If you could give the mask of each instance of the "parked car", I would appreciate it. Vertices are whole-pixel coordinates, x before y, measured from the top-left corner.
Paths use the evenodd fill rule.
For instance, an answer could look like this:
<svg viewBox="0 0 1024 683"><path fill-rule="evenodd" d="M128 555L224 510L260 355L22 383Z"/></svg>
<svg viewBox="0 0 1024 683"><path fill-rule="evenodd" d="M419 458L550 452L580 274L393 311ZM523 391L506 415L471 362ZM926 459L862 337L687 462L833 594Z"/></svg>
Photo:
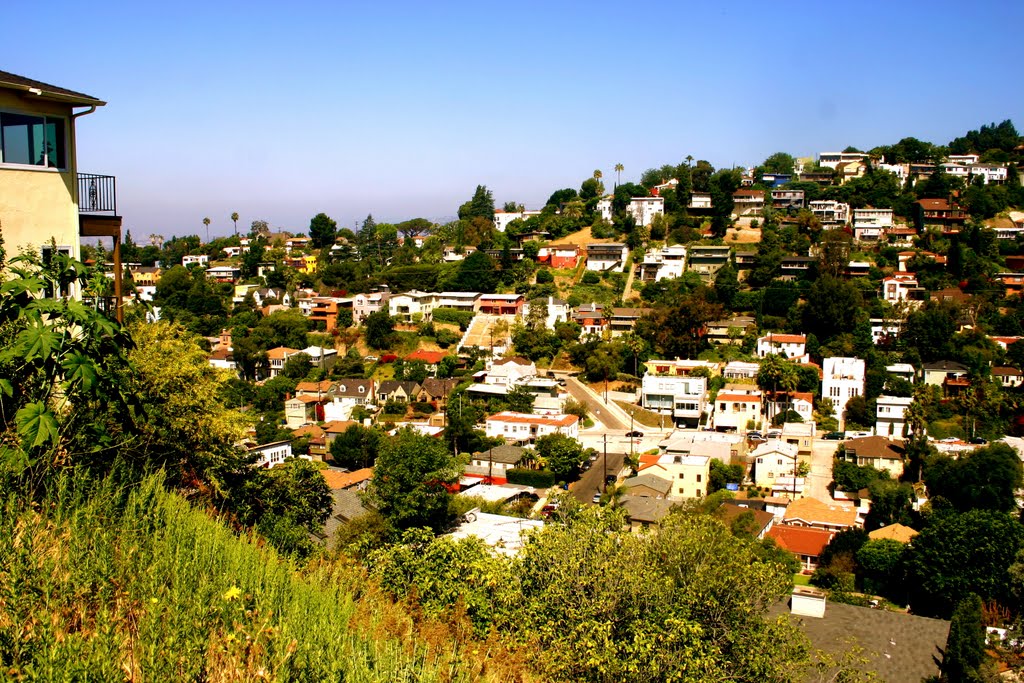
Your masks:
<svg viewBox="0 0 1024 683"><path fill-rule="evenodd" d="M985 439L980 437L974 437L969 440L969 444L980 445L985 445L989 442Z"/></svg>
<svg viewBox="0 0 1024 683"><path fill-rule="evenodd" d="M605 478L606 484L613 485L617 483L617 476L613 474L608 474Z"/></svg>
<svg viewBox="0 0 1024 683"><path fill-rule="evenodd" d="M641 438L645 435L644 434L643 432L634 430L626 433L626 436L632 438Z"/></svg>
<svg viewBox="0 0 1024 683"><path fill-rule="evenodd" d="M762 433L758 431L749 431L746 435L748 440L760 440L765 438Z"/></svg>
<svg viewBox="0 0 1024 683"><path fill-rule="evenodd" d="M367 355L369 356L365 356L363 360L367 362L376 362L379 360L377 356L371 355Z"/></svg>
<svg viewBox="0 0 1024 683"><path fill-rule="evenodd" d="M597 491L592 498L592 503L596 504L600 503L600 502L602 495L600 491Z"/></svg>
<svg viewBox="0 0 1024 683"><path fill-rule="evenodd" d="M781 438L782 434L781 430L771 430L767 432L767 439L777 439Z"/></svg>
<svg viewBox="0 0 1024 683"><path fill-rule="evenodd" d="M840 440L844 439L844 432L833 431L825 434L822 438L828 440Z"/></svg>

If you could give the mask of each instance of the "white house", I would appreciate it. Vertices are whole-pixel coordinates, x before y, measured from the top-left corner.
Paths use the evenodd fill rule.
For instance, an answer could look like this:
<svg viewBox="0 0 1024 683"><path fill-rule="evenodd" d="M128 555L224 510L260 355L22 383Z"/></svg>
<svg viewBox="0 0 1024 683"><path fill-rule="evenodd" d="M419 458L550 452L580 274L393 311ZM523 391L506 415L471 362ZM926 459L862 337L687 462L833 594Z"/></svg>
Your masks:
<svg viewBox="0 0 1024 683"><path fill-rule="evenodd" d="M389 313L392 317L402 322L412 322L417 319L429 320L440 296L436 293L412 290L407 292L390 297L387 302Z"/></svg>
<svg viewBox="0 0 1024 683"><path fill-rule="evenodd" d="M548 297L546 301L542 299L535 300L534 303L545 306L547 312L545 320L545 326L549 329L553 330L557 322L567 322L571 314L571 308L566 301L552 297ZM522 315L524 319L529 319L533 303L528 301L523 304Z"/></svg>
<svg viewBox="0 0 1024 683"><path fill-rule="evenodd" d="M537 370L535 363L523 357L515 356L493 362L487 370L485 384L501 385L510 387L519 383L523 378L536 376Z"/></svg>
<svg viewBox="0 0 1024 683"><path fill-rule="evenodd" d="M641 405L646 409L669 415L675 420L694 425L698 423L706 405L707 379L703 377L679 376L667 376L648 373L642 377L641 392Z"/></svg>
<svg viewBox="0 0 1024 683"><path fill-rule="evenodd" d="M659 196L651 197L636 197L632 199L627 207L627 211L633 216L637 225L645 227L650 225L655 216L664 214L664 198Z"/></svg>
<svg viewBox="0 0 1024 683"><path fill-rule="evenodd" d="M887 230L893 226L893 209L865 208L853 209L853 226L855 239L862 241L878 241Z"/></svg>
<svg viewBox="0 0 1024 683"><path fill-rule="evenodd" d="M495 229L500 232L504 232L513 220L523 220L523 212L510 212L499 210L495 210L494 215L494 221Z"/></svg>
<svg viewBox="0 0 1024 683"><path fill-rule="evenodd" d="M681 245L665 246L659 249L650 249L645 254L640 269L640 278L644 281L658 281L668 278L679 278L685 271L687 251L686 247Z"/></svg>
<svg viewBox="0 0 1024 683"><path fill-rule="evenodd" d="M523 443L532 442L540 437L551 434L561 434L575 439L579 437L579 418L574 415L557 414L544 416L506 411L485 418L485 433L490 438L501 437L507 441Z"/></svg>
<svg viewBox="0 0 1024 683"><path fill-rule="evenodd" d="M479 305L481 294L477 292L460 292L451 291L438 293L434 308L450 308L462 311L471 312L475 312L479 310Z"/></svg>
<svg viewBox="0 0 1024 683"><path fill-rule="evenodd" d="M201 266L206 266L209 261L209 256L205 254L198 254L196 255L185 255L182 260L182 265L186 267L195 264Z"/></svg>
<svg viewBox="0 0 1024 683"><path fill-rule="evenodd" d="M758 358L763 358L769 355L783 355L788 359L803 363L809 360L806 351L806 335L768 333L764 336L757 339L756 351Z"/></svg>
<svg viewBox="0 0 1024 683"><path fill-rule="evenodd" d="M358 294L353 297L353 317L356 324L361 324L370 313L378 312L383 309L387 311L387 302L390 296L388 292L376 292L372 293L364 293Z"/></svg>
<svg viewBox="0 0 1024 683"><path fill-rule="evenodd" d="M586 266L587 270L602 272L606 271L623 272L629 253L627 245L620 243L587 244L587 261Z"/></svg>
<svg viewBox="0 0 1024 683"><path fill-rule="evenodd" d="M270 468L282 463L288 458L292 457L292 449L290 441L278 441L274 442L253 446L248 449L249 455L256 458L253 464L257 467Z"/></svg>
<svg viewBox="0 0 1024 683"><path fill-rule="evenodd" d="M722 374L725 379L756 379L760 367L758 363L741 361L731 361L724 366Z"/></svg>
<svg viewBox="0 0 1024 683"><path fill-rule="evenodd" d="M708 192L699 192L695 191L691 193L690 200L688 204L688 209L711 209L712 205L711 194Z"/></svg>
<svg viewBox="0 0 1024 683"><path fill-rule="evenodd" d="M898 438L902 438L904 431L906 410L913 402L914 398L881 395L877 398L875 434L879 436Z"/></svg>
<svg viewBox="0 0 1024 683"><path fill-rule="evenodd" d="M863 161L870 156L865 153L855 152L819 152L818 165L824 167L836 169L840 164Z"/></svg>
<svg viewBox="0 0 1024 683"><path fill-rule="evenodd" d="M891 275L882 280L882 293L883 299L891 304L912 300L921 301L924 291L920 286L915 274L903 272Z"/></svg>
<svg viewBox="0 0 1024 683"><path fill-rule="evenodd" d="M780 478L785 478L785 482L789 486L779 492L793 492L793 477L798 476L798 449L796 445L773 439L759 445L749 456L753 467L753 479L756 486L768 488L775 492L777 483ZM799 486L796 492L800 494L802 487L802 482L798 482Z"/></svg>
<svg viewBox="0 0 1024 683"><path fill-rule="evenodd" d="M847 403L852 397L864 395L865 387L865 361L858 358L833 357L825 358L823 363L822 396L831 399L835 409L835 414L841 430L845 427L844 411Z"/></svg>
<svg viewBox="0 0 1024 683"><path fill-rule="evenodd" d="M809 207L812 213L821 220L822 224L827 227L846 224L849 220L850 216L850 208L848 204L832 200L818 200L809 202Z"/></svg>
<svg viewBox="0 0 1024 683"><path fill-rule="evenodd" d="M753 385L749 385L749 391L730 391L724 389L717 394L713 419L713 425L716 430L747 431L748 422L753 422L755 428L759 427L761 420L761 392Z"/></svg>

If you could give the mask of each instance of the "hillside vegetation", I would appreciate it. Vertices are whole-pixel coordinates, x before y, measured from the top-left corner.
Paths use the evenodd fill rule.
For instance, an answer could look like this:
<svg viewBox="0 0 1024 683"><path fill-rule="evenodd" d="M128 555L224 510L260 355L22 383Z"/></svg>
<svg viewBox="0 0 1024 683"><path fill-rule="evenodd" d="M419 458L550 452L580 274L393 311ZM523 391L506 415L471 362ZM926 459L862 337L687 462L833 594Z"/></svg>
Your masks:
<svg viewBox="0 0 1024 683"><path fill-rule="evenodd" d="M97 486L76 484L67 475L39 505L26 507L18 495L8 494L0 514L0 552L0 668L6 677L31 680L234 681L244 680L347 681L465 681L504 680L502 676L481 673L485 658L465 659L464 639L455 631L436 624L430 639L417 636L412 615L367 587L361 572L345 564L318 564L301 570L252 536L240 536L163 487L162 477L152 476L128 491L109 482Z"/></svg>

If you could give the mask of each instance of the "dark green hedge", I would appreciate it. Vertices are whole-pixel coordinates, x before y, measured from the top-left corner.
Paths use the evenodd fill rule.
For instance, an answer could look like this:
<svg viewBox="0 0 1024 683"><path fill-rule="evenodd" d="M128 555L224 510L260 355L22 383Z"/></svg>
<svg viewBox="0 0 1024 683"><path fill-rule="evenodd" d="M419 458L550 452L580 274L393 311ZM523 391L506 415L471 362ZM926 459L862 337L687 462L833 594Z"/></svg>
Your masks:
<svg viewBox="0 0 1024 683"><path fill-rule="evenodd" d="M551 472L547 470L533 470L527 469L515 468L507 471L506 476L508 483L529 486L536 488L549 488L555 485L555 475Z"/></svg>

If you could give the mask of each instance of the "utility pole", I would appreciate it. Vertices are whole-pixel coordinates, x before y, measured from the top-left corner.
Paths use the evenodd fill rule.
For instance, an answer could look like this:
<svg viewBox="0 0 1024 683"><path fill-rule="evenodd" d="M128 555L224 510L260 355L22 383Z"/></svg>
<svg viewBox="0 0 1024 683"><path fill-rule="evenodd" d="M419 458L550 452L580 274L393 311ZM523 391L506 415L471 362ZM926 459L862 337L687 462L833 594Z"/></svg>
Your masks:
<svg viewBox="0 0 1024 683"><path fill-rule="evenodd" d="M601 488L603 494L607 491L607 434L604 434L603 437L603 472Z"/></svg>
<svg viewBox="0 0 1024 683"><path fill-rule="evenodd" d="M632 466L634 455L634 414L630 411L630 419L631 417L630 426L630 461Z"/></svg>

